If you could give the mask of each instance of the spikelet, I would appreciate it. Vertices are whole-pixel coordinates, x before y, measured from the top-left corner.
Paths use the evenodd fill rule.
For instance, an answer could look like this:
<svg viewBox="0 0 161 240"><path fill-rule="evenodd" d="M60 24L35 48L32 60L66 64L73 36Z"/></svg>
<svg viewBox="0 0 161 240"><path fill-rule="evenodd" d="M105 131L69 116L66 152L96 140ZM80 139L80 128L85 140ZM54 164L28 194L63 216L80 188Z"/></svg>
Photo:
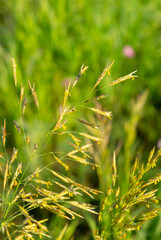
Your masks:
<svg viewBox="0 0 161 240"><path fill-rule="evenodd" d="M20 98L20 102L22 102L24 93L24 88L22 82L21 84L21 89Z"/></svg>
<svg viewBox="0 0 161 240"><path fill-rule="evenodd" d="M75 219L75 216L82 218L83 218L81 215L63 206L57 203L56 204L58 207L69 215L70 215L71 219Z"/></svg>
<svg viewBox="0 0 161 240"><path fill-rule="evenodd" d="M45 226L41 224L43 222L41 221L34 221L36 220L32 218L33 223L31 222L27 223L29 224L23 227L23 231L25 234L25 238L33 240L35 239L32 234L35 233L33 234L39 235L39 238L43 238L41 237L44 236L50 238L51 238L50 236L45 233L46 232L45 228L46 228ZM41 229L40 227L41 226ZM42 227L43 226L43 229Z"/></svg>
<svg viewBox="0 0 161 240"><path fill-rule="evenodd" d="M32 188L36 190L37 193L44 197L46 197L46 195L39 189L39 185L38 187L35 187L33 184L29 183Z"/></svg>
<svg viewBox="0 0 161 240"><path fill-rule="evenodd" d="M38 195L32 194L31 193L29 194L22 193L21 198L22 196L22 198L25 202L32 203L29 207L28 205L28 209L32 209L32 208L40 205L40 204L44 206L49 199L50 198L42 198L38 199L38 197L37 199ZM36 196L36 198L32 198L35 196Z"/></svg>
<svg viewBox="0 0 161 240"><path fill-rule="evenodd" d="M60 194L58 194L52 191L42 188L40 190L39 186L37 189L36 187L37 192L41 195L47 197L55 203L59 200L60 202L60 200L64 200L67 198L65 197L64 199L64 196L60 196Z"/></svg>
<svg viewBox="0 0 161 240"><path fill-rule="evenodd" d="M29 214L27 210L23 207L19 205L17 206L21 209L20 210L24 216L28 219L31 219Z"/></svg>
<svg viewBox="0 0 161 240"><path fill-rule="evenodd" d="M93 163L91 163L85 160L87 159L83 158L82 158L78 156L74 155L72 155L68 154L68 156L76 161L85 165L89 165L95 168L96 167L98 167L98 165Z"/></svg>
<svg viewBox="0 0 161 240"><path fill-rule="evenodd" d="M99 143L104 141L100 138L93 136L90 135L85 133L78 133L81 135L96 142L99 144L101 144Z"/></svg>
<svg viewBox="0 0 161 240"><path fill-rule="evenodd" d="M72 155L68 154L69 157L77 161L78 162L85 164L86 164L86 159L84 158L79 157L75 155Z"/></svg>
<svg viewBox="0 0 161 240"><path fill-rule="evenodd" d="M32 153L34 154L36 151L38 146L39 145L35 143L34 146Z"/></svg>
<svg viewBox="0 0 161 240"><path fill-rule="evenodd" d="M76 150L74 150L68 153L68 155L70 155L74 154L78 152L82 152L86 157L87 155L85 152L87 149L88 148L92 146L92 144L87 144L81 147L77 148L76 147L75 145ZM89 158L93 158L91 157L88 155Z"/></svg>
<svg viewBox="0 0 161 240"><path fill-rule="evenodd" d="M64 108L69 95L70 95L70 83L71 85L70 81L68 85L65 89L64 94L63 104L63 108Z"/></svg>
<svg viewBox="0 0 161 240"><path fill-rule="evenodd" d="M111 119L112 113L113 112L105 112L95 108L88 108L91 110L97 113L107 117L110 119Z"/></svg>
<svg viewBox="0 0 161 240"><path fill-rule="evenodd" d="M11 171L11 167L12 163L16 160L14 159L17 159L18 150L17 149L16 150L14 146L12 156L11 155L11 160L9 166L9 174L12 175Z"/></svg>
<svg viewBox="0 0 161 240"><path fill-rule="evenodd" d="M84 101L83 103L87 103L92 102L98 100L99 100L108 96L109 95L102 94L102 95L95 97L92 98Z"/></svg>
<svg viewBox="0 0 161 240"><path fill-rule="evenodd" d="M15 59L12 57L12 61L13 71L14 81L16 87L17 85L17 80L16 71L16 67L17 67Z"/></svg>
<svg viewBox="0 0 161 240"><path fill-rule="evenodd" d="M91 123L85 120L77 119L77 120L83 124L91 127L99 131L100 131L100 129L101 125L96 125L98 124Z"/></svg>
<svg viewBox="0 0 161 240"><path fill-rule="evenodd" d="M33 180L37 183L39 183L43 185L46 185L47 187L48 189L50 185L51 187L52 183L50 181L46 181L37 179Z"/></svg>
<svg viewBox="0 0 161 240"><path fill-rule="evenodd" d="M62 180L67 183L70 183L70 179L57 173L56 171L52 170L50 170L51 173Z"/></svg>
<svg viewBox="0 0 161 240"><path fill-rule="evenodd" d="M81 68L73 84L72 88L76 85L83 73L84 74L88 68L88 66L84 66L84 63L81 67Z"/></svg>
<svg viewBox="0 0 161 240"><path fill-rule="evenodd" d="M6 131L6 121L4 118L4 124L2 128L2 135L3 147L5 147L6 140L6 136L9 135Z"/></svg>
<svg viewBox="0 0 161 240"><path fill-rule="evenodd" d="M138 168L139 167L138 158L136 157L134 165L132 171L132 176L134 176L136 172L136 171Z"/></svg>
<svg viewBox="0 0 161 240"><path fill-rule="evenodd" d="M63 119L66 114L68 114L68 111L70 107L69 105L68 107L62 108L59 114L58 120L57 121L52 131L51 130L51 134L52 134L57 130L63 127L65 127L65 125L67 121L66 118L64 121Z"/></svg>
<svg viewBox="0 0 161 240"><path fill-rule="evenodd" d="M113 186L115 187L117 175L117 171L116 162L116 155L114 151L113 155L113 159L112 168L113 172L112 177Z"/></svg>
<svg viewBox="0 0 161 240"><path fill-rule="evenodd" d="M81 140L74 136L73 134L69 133L68 133L73 140L76 144L78 147L79 145L81 141Z"/></svg>
<svg viewBox="0 0 161 240"><path fill-rule="evenodd" d="M24 199L28 198L32 201L29 202L32 202L36 200L32 198L36 195L32 193L25 193L23 188L22 188L19 193L19 194L23 200ZM43 199L42 198L42 200L43 200Z"/></svg>
<svg viewBox="0 0 161 240"><path fill-rule="evenodd" d="M62 128L65 128L65 123L66 125L67 120L62 121L64 122L57 122L54 128L51 133L52 134L59 129ZM66 129L64 129L64 130L65 130Z"/></svg>
<svg viewBox="0 0 161 240"><path fill-rule="evenodd" d="M76 190L72 188L73 186L72 187L68 187L56 181L53 182L55 183L62 188L66 190L68 191L66 192L68 192L70 197L72 197L74 195L83 195L77 191Z"/></svg>
<svg viewBox="0 0 161 240"><path fill-rule="evenodd" d="M142 187L143 188L147 186L152 184L156 184L161 181L161 174L158 173L154 178L150 178Z"/></svg>
<svg viewBox="0 0 161 240"><path fill-rule="evenodd" d="M27 219L29 223L29 225L32 225L33 223L36 224L36 228L33 230L35 230L34 233L36 234L40 234L41 232L41 235L44 235L44 232L48 232L47 228L45 227L47 226L42 225L42 221L38 221L34 219L34 218L30 216L28 211L23 207L19 205L17 206L19 207L21 212Z"/></svg>
<svg viewBox="0 0 161 240"><path fill-rule="evenodd" d="M72 151L67 154L70 155L71 155L76 153L80 151L80 152L83 151L83 155L85 150L86 152L87 148L88 148L92 146L92 144L87 144L85 145L80 147L75 150Z"/></svg>
<svg viewBox="0 0 161 240"><path fill-rule="evenodd" d="M115 192L115 197L117 200L120 193L120 188L119 185Z"/></svg>
<svg viewBox="0 0 161 240"><path fill-rule="evenodd" d="M20 163L19 163L16 170L11 182L7 195L8 196L13 187L16 183L16 180L19 174L22 173L22 169L21 171L22 166L22 162Z"/></svg>
<svg viewBox="0 0 161 240"><path fill-rule="evenodd" d="M98 165L97 164L88 162L84 159L74 155L73 155L69 156L69 157L80 163L84 164L86 167L87 165L92 167L92 168L94 171L96 167L97 169Z"/></svg>
<svg viewBox="0 0 161 240"><path fill-rule="evenodd" d="M134 78L138 76L134 75L132 75L138 71L135 71L123 77L121 77L109 84L106 86L109 87L115 85L126 80L130 79L134 80Z"/></svg>
<svg viewBox="0 0 161 240"><path fill-rule="evenodd" d="M98 195L99 193L103 193L101 191L88 187L81 184L73 181L69 179L70 182L82 191L85 192L85 190L90 193L95 194L93 195Z"/></svg>
<svg viewBox="0 0 161 240"><path fill-rule="evenodd" d="M29 145L30 139L30 135L28 135L28 137L26 139L27 144Z"/></svg>
<svg viewBox="0 0 161 240"><path fill-rule="evenodd" d="M89 191L85 189L82 187L77 188L80 190L91 198L94 199L93 195L92 194L88 192Z"/></svg>
<svg viewBox="0 0 161 240"><path fill-rule="evenodd" d="M16 121L14 119L13 121L16 129L20 134L21 132L21 131L20 127Z"/></svg>
<svg viewBox="0 0 161 240"><path fill-rule="evenodd" d="M42 206L52 213L53 213L63 218L70 220L70 218L66 216L64 212L59 209L58 206L54 205L47 205L43 203L40 205Z"/></svg>
<svg viewBox="0 0 161 240"><path fill-rule="evenodd" d="M82 150L82 147L78 147L78 146L72 143L68 142L69 145L76 149L77 149L77 151L83 154L85 158L88 157L88 158L93 159L92 157L85 152L86 150L87 149ZM72 152L68 153L71 154L71 153Z"/></svg>
<svg viewBox="0 0 161 240"><path fill-rule="evenodd" d="M74 206L85 210L95 214L99 214L93 210L93 209L97 208L95 206L88 204L83 203L79 203L75 201L68 201L68 203L72 204Z"/></svg>
<svg viewBox="0 0 161 240"><path fill-rule="evenodd" d="M26 94L22 101L23 105L22 106L22 110L23 114L24 114L26 106L27 106L27 96Z"/></svg>
<svg viewBox="0 0 161 240"><path fill-rule="evenodd" d="M25 235L23 234L25 233L21 234L14 239L16 240L24 240Z"/></svg>
<svg viewBox="0 0 161 240"><path fill-rule="evenodd" d="M110 65L105 67L105 68L99 77L94 86L93 89L95 89L97 85L101 82L105 75L108 73L109 76L109 71L114 62L114 60Z"/></svg>
<svg viewBox="0 0 161 240"><path fill-rule="evenodd" d="M55 160L61 164L65 169L67 172L69 168L69 166L68 165L62 162L59 158L54 155Z"/></svg>
<svg viewBox="0 0 161 240"><path fill-rule="evenodd" d="M30 81L28 79L28 83L33 97L35 103L38 109L39 109L39 104L36 91L35 90L35 83L34 83L32 88Z"/></svg>
<svg viewBox="0 0 161 240"><path fill-rule="evenodd" d="M147 163L147 167L149 167L151 163L152 160L153 162L154 151L155 153L155 146L151 151L149 155L148 162Z"/></svg>
<svg viewBox="0 0 161 240"><path fill-rule="evenodd" d="M75 108L72 108L68 110L67 114L70 114L77 111Z"/></svg>

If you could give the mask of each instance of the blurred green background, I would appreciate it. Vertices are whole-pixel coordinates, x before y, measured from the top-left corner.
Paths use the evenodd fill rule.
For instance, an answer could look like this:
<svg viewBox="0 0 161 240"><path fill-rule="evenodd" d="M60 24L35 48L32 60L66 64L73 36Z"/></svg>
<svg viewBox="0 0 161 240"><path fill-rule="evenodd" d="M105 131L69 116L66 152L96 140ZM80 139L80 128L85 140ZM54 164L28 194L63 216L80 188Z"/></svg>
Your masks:
<svg viewBox="0 0 161 240"><path fill-rule="evenodd" d="M74 96L74 102L78 101L90 90L107 63L115 62L111 69L111 76L106 78L101 86L103 87L112 80L136 70L138 77L135 81L129 81L100 92L109 94L106 100L102 101L103 108L113 112L113 119L111 124L107 124L107 144L104 149L98 153L104 167L103 177L94 184L102 190L106 190L109 185L111 160L103 160L111 158L113 150L118 149L118 169L121 186L126 189L124 173L128 172L138 151L144 162L152 146L161 147L161 89L160 85L161 69L161 0L151 0L115 0L111 1L107 0L22 0L0 0L0 124L3 125L3 118L7 118L8 129L10 133L8 149L10 149L15 145L22 146L13 127L13 119L18 119L18 114L13 87L13 77L11 57L15 57L17 64L17 75L19 88L22 81L26 87L28 78L31 83L35 82L40 106L40 120L34 105L26 114L26 131L30 132L33 142L43 134L42 129L47 129L57 116L63 96L64 84L70 79L74 79L83 63L89 66L87 73L81 80ZM90 239L90 229L94 228L91 215L85 214L85 223L78 220L71 223L69 231L73 231L76 239ZM156 220L148 224L136 235L136 239L160 239L161 233L158 227L161 220L161 215ZM53 218L49 225L54 240L59 234L59 230L64 226L64 222L57 224L57 219ZM81 173L75 173L81 183L92 185L92 177L88 177L88 183L83 179L87 174L82 168ZM61 141L53 142L48 148L63 149ZM64 239L70 239L71 234L67 233ZM132 48L125 53L126 46ZM161 164L156 170L160 172ZM27 99L29 104L31 100ZM53 229L56 224L57 228Z"/></svg>

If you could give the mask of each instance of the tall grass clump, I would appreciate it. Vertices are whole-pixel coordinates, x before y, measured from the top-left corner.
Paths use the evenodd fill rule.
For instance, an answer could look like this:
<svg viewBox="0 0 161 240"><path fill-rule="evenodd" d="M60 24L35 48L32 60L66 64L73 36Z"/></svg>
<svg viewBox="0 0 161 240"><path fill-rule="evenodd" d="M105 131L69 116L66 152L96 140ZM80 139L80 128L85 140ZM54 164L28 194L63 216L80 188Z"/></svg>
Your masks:
<svg viewBox="0 0 161 240"><path fill-rule="evenodd" d="M130 173L129 178L129 188L127 192L120 197L120 189L117 178L116 155L114 151L113 155L112 170L113 170L112 177L112 185L107 189L106 196L103 200L99 214L99 218L98 229L95 235L94 233L95 239L131 239L130 234L132 231L139 230L142 225L157 216L157 212L161 210L161 207L158 207L159 199L156 195L158 189L154 189L150 188L151 185L156 184L161 181L161 174L157 174L153 177L145 179L145 177L148 171L156 166L158 159L161 154L161 149L155 155L155 148L153 148L150 153L147 163L145 166L139 162L138 158L136 158L134 165ZM155 208L153 205L156 204Z"/></svg>
<svg viewBox="0 0 161 240"><path fill-rule="evenodd" d="M103 199L99 214L95 211L96 207L86 202L86 195L93 199L95 195L102 195L101 191L82 184L74 180L74 177L69 177L69 172L79 164L95 169L102 170L91 151L92 145L103 143L103 127L97 121L98 114L111 120L112 115L112 111L105 111L99 108L96 102L106 97L105 93L98 95L98 86L106 74L109 75L113 62L108 66L106 66L89 93L74 105L70 102L73 92L81 77L86 71L88 67L83 65L74 81L70 81L65 87L62 105L56 122L52 121L49 129L47 129L43 137L34 143L27 131L27 119L25 115L28 104L28 98L32 97L40 116L40 106L35 86L35 84L28 81L29 89L25 89L22 82L20 83L16 73L16 60L12 58L14 85L16 96L18 116L16 120L13 118L13 125L20 136L22 145L20 150L15 145L11 153L8 143L9 137L7 119L4 118L2 129L2 139L1 144L3 149L0 154L1 161L0 166L1 181L0 186L0 234L1 239L18 240L44 238L42 239L52 238L47 226L48 219L42 217L42 219L37 218L35 209L43 212L47 211L68 221L78 218L83 218L81 210L89 212L93 214L98 214L98 225L97 229L93 234L94 239L125 239L129 232L139 228L147 221L156 216L160 208L153 208L153 203L157 204L158 202L156 195L157 190L147 190L151 185L160 181L161 175L159 174L152 178L143 180L144 175L152 168L154 167L158 159L160 152L155 155L153 149L150 155L146 166L139 163L137 159L129 176L129 188L127 192L120 197L120 189L117 183L117 177L116 156L114 152L112 167L113 171L112 178L112 184L108 189L105 198ZM50 139L56 139L62 136L61 144L65 146L63 152L58 152L54 151L46 152L44 150L49 143ZM106 87L112 86L129 79L134 80L135 76L133 72L125 76L111 82ZM33 165L38 159L42 159L46 156L50 157L48 163L44 165L40 164L34 170ZM93 113L92 122L88 114L81 116L81 109L85 109ZM136 207L139 203L148 209L135 214ZM66 224L62 229L57 239L62 239L68 227ZM69 124L74 122L75 128ZM92 135L90 129L93 129Z"/></svg>

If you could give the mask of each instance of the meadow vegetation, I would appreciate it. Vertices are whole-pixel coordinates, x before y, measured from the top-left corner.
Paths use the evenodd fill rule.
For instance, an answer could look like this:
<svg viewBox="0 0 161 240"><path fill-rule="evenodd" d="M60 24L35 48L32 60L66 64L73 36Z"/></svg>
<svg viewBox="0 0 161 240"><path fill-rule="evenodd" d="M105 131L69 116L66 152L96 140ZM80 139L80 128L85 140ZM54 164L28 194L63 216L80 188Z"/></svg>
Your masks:
<svg viewBox="0 0 161 240"><path fill-rule="evenodd" d="M10 157L6 147L6 141L9 135L5 117L2 129L2 145L4 150L0 155L2 160L1 173L2 177L1 190L1 217L0 222L1 238L6 239L14 239L18 240L23 239L36 239L37 234L41 238L52 238L45 223L50 219L44 219L43 215L50 215L44 212L50 212L58 217L71 221L77 217L82 218L84 217L74 209L77 208L98 215L98 223L95 219L95 225L96 229L91 229L92 233L94 239L124 239L131 236L131 232L138 229L149 220L157 216L157 212L161 209L159 206L154 208L153 204L158 205L159 201L156 195L157 189L151 190L147 189L149 185L157 184L161 179L161 174L157 173L154 177L143 180L144 175L150 170L155 167L161 152L155 153L155 147L150 154L146 166L136 158L133 169L126 173L127 175L125 179L129 178L128 189L125 193L120 196L120 185L116 183L117 179L116 152L113 153L111 181L112 179L112 184L106 191L106 195L100 198L100 209L99 213L95 211L96 206L81 201L86 199L84 195L94 199L94 195L104 195L104 192L90 187L74 181L72 177L67 177L66 174L62 174L62 168L67 172L71 170L70 175L72 174L72 169L79 168L76 164L81 164L94 170L98 168L99 179L102 180L103 175L109 174L109 170L103 173L104 166L100 163L101 157L95 158L95 154L100 151L95 149L95 144L100 144L105 141L101 134L103 130L99 121L107 118L111 120L112 116L112 111L104 111L98 103L102 99L108 97L104 94L91 98L91 93L96 90L106 74L110 75L110 70L114 62L106 66L89 93L83 98L76 105L72 105L69 101L76 86L80 80L81 76L87 71L88 67L83 65L74 81L69 81L65 87L63 101L56 123L51 121L51 125L42 138L33 144L24 124L26 119L25 112L27 105L28 96L22 82L18 85L22 87L18 90L17 76L16 71L17 67L15 59L12 58L14 85L17 99L17 110L19 114L18 120L13 120L13 124L17 132L21 136L23 144L21 147L19 157L19 149L15 146ZM44 151L51 138L56 139L63 136L61 144L71 146L67 152ZM135 76L135 71L113 81L106 86L107 88L130 79L134 80ZM40 117L38 96L35 87L35 83L31 84L28 79L29 88ZM39 164L39 167L30 169L31 166L35 161L42 162L47 155L50 161L47 165ZM90 115L91 121L86 113L85 117L79 117L79 110L81 107L94 114ZM67 223L60 232L60 234L56 239L62 239L68 227ZM35 210L39 209L38 220L33 215ZM67 125L69 121L74 121L73 126ZM78 123L83 125L83 130L76 125ZM138 214L135 210L136 206L140 211ZM145 210L143 206L146 206L150 210ZM57 170L57 163L61 168ZM92 147L93 154L89 151ZM102 119L96 119L102 115ZM42 210L42 218L39 217ZM94 131L91 133L90 128Z"/></svg>
<svg viewBox="0 0 161 240"><path fill-rule="evenodd" d="M32 239L47 238L43 234L49 235L53 239L102 239L160 239L161 235L160 225L161 217L159 210L160 182L155 189L152 185L160 181L160 171L159 150L161 146L160 97L161 93L159 80L161 72L160 67L161 48L160 29L161 20L160 15L161 4L159 0L153 1L136 0L110 1L99 0L81 1L66 0L54 1L47 0L13 1L0 0L0 124L2 128L2 137L0 149L1 156L0 183L1 239L15 238L33 228L38 232ZM129 81L116 85L127 78L132 79L137 73L139 77L133 81ZM35 204L34 199L40 199ZM151 150L154 145L156 150ZM71 220L65 218L76 218Z"/></svg>

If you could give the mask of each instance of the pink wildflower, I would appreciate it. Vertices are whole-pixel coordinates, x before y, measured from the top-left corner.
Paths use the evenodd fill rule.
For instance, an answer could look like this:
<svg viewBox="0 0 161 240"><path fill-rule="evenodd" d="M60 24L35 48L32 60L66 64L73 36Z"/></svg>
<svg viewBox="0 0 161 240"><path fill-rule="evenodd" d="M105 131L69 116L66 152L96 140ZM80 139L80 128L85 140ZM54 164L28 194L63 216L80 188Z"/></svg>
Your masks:
<svg viewBox="0 0 161 240"><path fill-rule="evenodd" d="M124 56L128 58L134 58L135 56L135 52L133 48L131 46L127 45L125 47L124 45L123 52Z"/></svg>

